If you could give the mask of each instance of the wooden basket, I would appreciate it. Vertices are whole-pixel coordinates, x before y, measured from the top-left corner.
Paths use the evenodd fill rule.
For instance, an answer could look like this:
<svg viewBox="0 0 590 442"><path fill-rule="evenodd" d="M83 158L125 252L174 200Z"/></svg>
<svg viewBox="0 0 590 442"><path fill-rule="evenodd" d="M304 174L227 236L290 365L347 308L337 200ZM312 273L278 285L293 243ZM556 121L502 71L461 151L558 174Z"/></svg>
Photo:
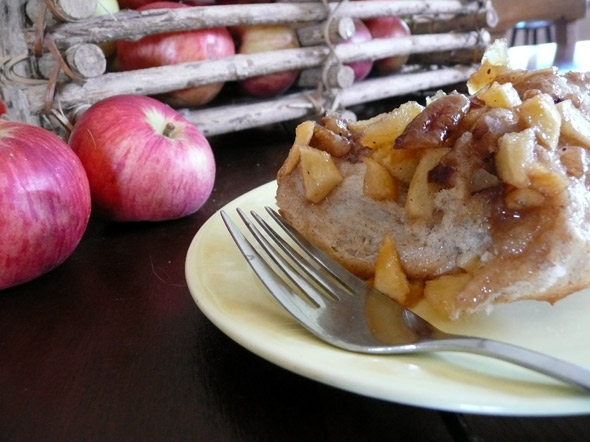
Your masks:
<svg viewBox="0 0 590 442"><path fill-rule="evenodd" d="M125 10L113 15L90 18L96 0L3 0L8 3L0 12L0 62L0 91L9 110L7 117L55 129L68 125L92 103L112 95L125 94L156 95L188 87L222 81L229 82L254 76L294 69L300 70L304 85L273 99L226 103L213 102L205 107L178 110L208 135L212 135L321 114L330 110L343 110L353 105L466 81L490 40L488 29L496 24L497 16L489 1L458 0L378 1L340 1L284 2L261 4L198 6L176 9L137 11ZM150 34L212 27L297 22L301 48L229 57L223 59L188 63L126 72L106 72L106 61L97 44L124 39L137 39ZM412 31L412 36L392 39L376 39L362 44L346 45L339 43L349 35L351 20L394 15L405 17ZM401 73L367 79L353 84L341 74L342 63L410 54L410 60Z"/></svg>

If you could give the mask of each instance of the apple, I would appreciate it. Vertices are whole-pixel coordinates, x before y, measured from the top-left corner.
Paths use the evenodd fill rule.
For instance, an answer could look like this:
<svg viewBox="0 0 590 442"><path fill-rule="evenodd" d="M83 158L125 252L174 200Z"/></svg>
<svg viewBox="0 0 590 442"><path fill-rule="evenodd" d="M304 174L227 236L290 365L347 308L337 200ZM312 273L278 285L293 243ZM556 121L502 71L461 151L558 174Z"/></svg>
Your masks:
<svg viewBox="0 0 590 442"><path fill-rule="evenodd" d="M192 0L188 1L189 0L182 2L190 6L209 6L216 5L218 1L214 0Z"/></svg>
<svg viewBox="0 0 590 442"><path fill-rule="evenodd" d="M187 62L215 59L231 56L235 54L235 46L231 35L225 27L212 28L168 33L146 36L137 41L118 41L116 47L118 66L123 71L170 65ZM198 106L206 104L215 98L223 87L223 82L218 82L196 87L191 87L168 93L162 99L174 107L186 106ZM170 2L154 2L139 8L141 11L150 9L167 8L171 9L189 7L188 5Z"/></svg>
<svg viewBox="0 0 590 442"><path fill-rule="evenodd" d="M119 0L118 2L121 9L137 9L141 7L154 2L154 0Z"/></svg>
<svg viewBox="0 0 590 442"><path fill-rule="evenodd" d="M93 15L96 17L109 14L114 14L120 11L118 0L97 0L96 10Z"/></svg>
<svg viewBox="0 0 590 442"><path fill-rule="evenodd" d="M395 16L379 17L365 20L365 23L374 39L383 38L389 38L409 36L411 32L405 21L399 17ZM409 54L407 55L394 56L376 60L374 64L376 71L382 74L386 74L398 72L408 60Z"/></svg>
<svg viewBox="0 0 590 442"><path fill-rule="evenodd" d="M156 221L180 218L196 212L209 199L215 179L215 161L210 145L200 130L171 107L153 98L134 95L117 95L102 100L89 107L76 122L69 139L70 146L80 159L88 176L94 209L104 217L119 221Z"/></svg>
<svg viewBox="0 0 590 442"><path fill-rule="evenodd" d="M63 263L76 248L86 229L90 217L91 205L89 184L82 164L64 141L56 135L40 127L25 123L0 120L0 290L32 280L48 272Z"/></svg>
<svg viewBox="0 0 590 442"><path fill-rule="evenodd" d="M97 0L97 4L96 9L93 15L95 17L106 15L114 14L120 11L119 5L117 0ZM106 42L99 45L105 55L105 57L109 57L113 55L115 51L115 42Z"/></svg>
<svg viewBox="0 0 590 442"><path fill-rule="evenodd" d="M356 19L354 20L355 30L353 36L343 42L343 44L355 44L369 41L373 38L371 33L363 21ZM347 63L345 64L353 68L356 82L360 81L367 77L371 71L373 66L373 60L362 60L362 61Z"/></svg>
<svg viewBox="0 0 590 442"><path fill-rule="evenodd" d="M217 3L221 5L242 4L248 4L267 3L273 3L277 0L217 0Z"/></svg>
<svg viewBox="0 0 590 442"><path fill-rule="evenodd" d="M299 41L295 30L287 24L272 25L238 26L231 28L232 33L235 37L237 42L237 52L240 54L250 54L278 50L294 48L299 47ZM289 70L249 78L239 81L241 89L248 95L259 98L265 98L272 97L284 92L292 86L299 74L298 70Z"/></svg>

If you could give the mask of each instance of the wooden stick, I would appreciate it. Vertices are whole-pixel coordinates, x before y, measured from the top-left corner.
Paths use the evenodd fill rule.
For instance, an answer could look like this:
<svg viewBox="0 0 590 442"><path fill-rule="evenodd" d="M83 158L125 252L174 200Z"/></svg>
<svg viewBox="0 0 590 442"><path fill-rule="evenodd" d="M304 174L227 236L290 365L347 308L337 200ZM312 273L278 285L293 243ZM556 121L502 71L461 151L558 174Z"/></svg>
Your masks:
<svg viewBox="0 0 590 442"><path fill-rule="evenodd" d="M49 30L58 48L62 49L69 46L81 43L99 43L120 40L136 40L148 34L223 26L315 22L326 20L330 14L321 2L289 3L199 6L183 8L150 10L141 12L128 10L121 11L115 14L92 18L75 23L66 23L58 25ZM350 17L363 19L382 16L422 14L468 14L478 11L480 6L478 1L443 0L405 1L394 1L329 3L334 18ZM26 38L31 48L35 37L30 33Z"/></svg>
<svg viewBox="0 0 590 442"><path fill-rule="evenodd" d="M329 23L324 22L303 27L297 29L297 33L301 46L312 46L327 42L326 41L326 26L328 27L327 32L327 36L332 44L340 43L341 42L352 37L355 32L355 25L353 19L349 17L344 17L337 20L334 20Z"/></svg>
<svg viewBox="0 0 590 442"><path fill-rule="evenodd" d="M230 105L198 110L181 109L180 112L190 121L200 128L206 136L215 135L285 121L308 117L317 117L322 110L313 104L314 91L307 92L292 94L272 100L243 105ZM385 77L366 80L341 91L339 95L339 101L342 106L347 107L367 102L411 93L421 90L435 88L466 81L475 69L468 67L456 67L410 74L399 74Z"/></svg>
<svg viewBox="0 0 590 442"><path fill-rule="evenodd" d="M249 54L242 54L217 60L187 63L132 71L108 73L98 77L89 79L83 84L70 83L62 85L56 96L56 101L64 110L81 103L92 103L109 96L130 93L141 95L154 95L194 86L198 86L214 82L240 80L248 77L289 70L299 70L321 65L330 54L330 49L325 46L317 46ZM422 35L389 39L377 39L357 45L341 44L334 48L336 58L341 62L348 62L369 59L375 59L398 55L449 50L474 46L481 43L482 37L479 32L467 33ZM43 88L32 86L26 92L32 113L40 113L43 108Z"/></svg>
<svg viewBox="0 0 590 442"><path fill-rule="evenodd" d="M351 86L354 82L354 70L349 66L338 64L333 64L326 70L322 67L311 68L302 71L298 79L297 84L299 87L308 88L316 86L320 83L324 83L327 87L334 88L346 88Z"/></svg>
<svg viewBox="0 0 590 442"><path fill-rule="evenodd" d="M345 107L351 106L388 97L397 96L414 93L418 91L426 90L464 82L468 80L471 74L475 72L475 67L471 66L458 66L405 74L390 75L386 77L366 80L356 84L340 93L340 103Z"/></svg>
<svg viewBox="0 0 590 442"><path fill-rule="evenodd" d="M498 22L498 16L495 10L491 8L489 9L484 9L472 14L462 14L453 16L449 16L444 19L441 17L418 17L409 23L412 34L419 34L440 33L456 31L463 32L487 28L492 28L496 26Z"/></svg>
<svg viewBox="0 0 590 442"><path fill-rule="evenodd" d="M91 17L96 10L97 0L86 0L82 1L78 0L45 0L52 14L59 20L66 21L79 21Z"/></svg>
<svg viewBox="0 0 590 442"><path fill-rule="evenodd" d="M406 64L433 65L439 65L446 66L458 64L473 64L480 63L487 47L482 45L471 48L462 49L458 49L450 51L438 52L422 54L412 54Z"/></svg>
<svg viewBox="0 0 590 442"><path fill-rule="evenodd" d="M470 47L480 44L487 44L490 40L489 32L484 30L479 32L432 34L428 34L405 37L399 37L383 39L374 39L367 42L353 45L345 44L337 45L334 50L337 58L343 62L352 62L370 59L374 60L393 56L417 53L428 53Z"/></svg>
<svg viewBox="0 0 590 442"><path fill-rule="evenodd" d="M53 15L45 6L45 0L28 0L25 6L25 11L27 18L32 22L30 23L35 23L38 19L40 14L42 13L45 15L44 20L47 27L56 25L59 22Z"/></svg>
<svg viewBox="0 0 590 442"><path fill-rule="evenodd" d="M40 118L30 113L28 107L28 101L22 89L21 85L8 82L3 72L3 63L21 55L26 57L27 51L27 45L25 41L23 32L26 25L21 0L3 0L0 10L0 96L8 108L5 117L11 120L26 122L31 124L40 125ZM20 63L15 68L17 74L23 77L31 77L31 72L28 63Z"/></svg>
<svg viewBox="0 0 590 442"><path fill-rule="evenodd" d="M71 70L80 78L85 79L97 77L105 73L107 64L105 56L102 50L97 45L91 44L80 44L67 49L64 54L64 58L67 62ZM47 53L38 59L37 63L39 74L45 78L49 78L51 72L56 64L56 60L51 54ZM66 80L63 75L60 80Z"/></svg>

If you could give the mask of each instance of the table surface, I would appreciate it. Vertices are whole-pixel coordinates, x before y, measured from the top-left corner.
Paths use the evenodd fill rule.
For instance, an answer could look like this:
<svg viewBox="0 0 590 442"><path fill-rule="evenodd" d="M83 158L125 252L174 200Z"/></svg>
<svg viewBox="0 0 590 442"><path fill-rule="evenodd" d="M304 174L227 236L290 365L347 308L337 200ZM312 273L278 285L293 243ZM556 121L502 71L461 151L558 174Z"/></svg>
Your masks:
<svg viewBox="0 0 590 442"><path fill-rule="evenodd" d="M302 441L487 441L582 441L590 438L590 416L539 418L483 416L443 412L382 401L342 391L288 372L243 349L218 330L199 310L186 287L184 264L188 246L203 223L223 205L249 190L273 179L293 140L293 125L285 124L211 138L218 168L215 187L211 198L197 214L175 221L155 223L112 223L93 216L79 247L62 266L34 281L3 291L0 297L0 440L7 442L38 441Z"/></svg>

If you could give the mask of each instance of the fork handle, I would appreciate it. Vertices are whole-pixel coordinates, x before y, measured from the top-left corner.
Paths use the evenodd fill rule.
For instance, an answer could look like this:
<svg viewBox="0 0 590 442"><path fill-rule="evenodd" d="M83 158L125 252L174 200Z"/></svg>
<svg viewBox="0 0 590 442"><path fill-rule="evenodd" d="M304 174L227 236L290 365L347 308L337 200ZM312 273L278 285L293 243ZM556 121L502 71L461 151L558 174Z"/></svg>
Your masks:
<svg viewBox="0 0 590 442"><path fill-rule="evenodd" d="M497 358L538 372L573 385L590 392L590 369L544 354L515 345L498 341L480 338L465 338L457 337L444 340L420 343L434 350L442 350L466 352Z"/></svg>

